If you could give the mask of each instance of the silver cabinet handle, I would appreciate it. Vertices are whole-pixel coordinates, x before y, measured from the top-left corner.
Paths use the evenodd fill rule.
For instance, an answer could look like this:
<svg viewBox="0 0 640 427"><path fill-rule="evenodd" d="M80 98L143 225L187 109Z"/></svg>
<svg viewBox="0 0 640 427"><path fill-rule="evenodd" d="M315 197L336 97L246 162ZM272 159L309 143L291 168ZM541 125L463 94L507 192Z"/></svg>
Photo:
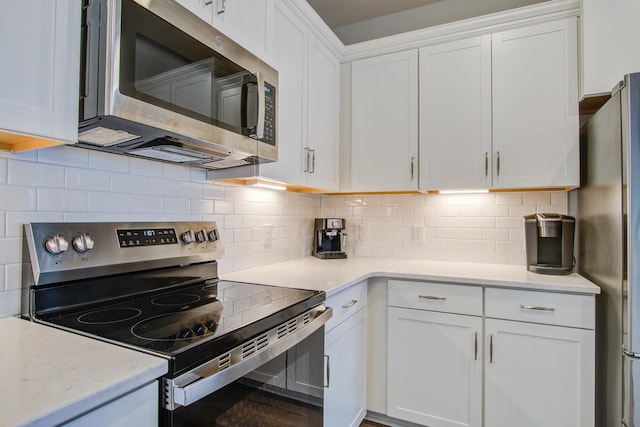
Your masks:
<svg viewBox="0 0 640 427"><path fill-rule="evenodd" d="M309 148L305 147L304 150L304 167L303 172L309 172L310 168L310 159Z"/></svg>
<svg viewBox="0 0 640 427"><path fill-rule="evenodd" d="M497 159L496 170L497 168L496 175L499 176L500 174L500 153L501 152L497 151Z"/></svg>
<svg viewBox="0 0 640 427"><path fill-rule="evenodd" d="M342 309L343 308L347 309L352 307L359 302L357 301L359 300L354 300L356 299L352 300L348 303L344 305L342 305Z"/></svg>
<svg viewBox="0 0 640 427"><path fill-rule="evenodd" d="M485 152L484 157L485 176L486 178L488 175L488 152Z"/></svg>
<svg viewBox="0 0 640 427"><path fill-rule="evenodd" d="M551 307L538 306L528 305L521 305L520 308L524 310L546 311L550 311L551 312L555 311L555 308Z"/></svg>
<svg viewBox="0 0 640 427"><path fill-rule="evenodd" d="M489 354L490 364L492 364L493 360L493 335L490 335L489 348Z"/></svg>
<svg viewBox="0 0 640 427"><path fill-rule="evenodd" d="M311 155L311 167L309 172L311 173L315 173L315 149L310 149L309 151Z"/></svg>
<svg viewBox="0 0 640 427"><path fill-rule="evenodd" d="M415 161L415 157L411 157L410 170L411 175L411 179L412 181L415 177L415 167L414 165Z"/></svg>
<svg viewBox="0 0 640 427"><path fill-rule="evenodd" d="M222 14L226 12L226 0L219 0L219 6L218 4L217 14Z"/></svg>
<svg viewBox="0 0 640 427"><path fill-rule="evenodd" d="M433 296L429 295L419 295L419 299L436 300L442 301L446 300L446 297Z"/></svg>
<svg viewBox="0 0 640 427"><path fill-rule="evenodd" d="M329 388L330 386L330 356L328 355L324 355L324 356L326 363L326 382L324 386L325 388Z"/></svg>
<svg viewBox="0 0 640 427"><path fill-rule="evenodd" d="M204 3L206 5L211 5L213 2L213 0L205 0Z"/></svg>
<svg viewBox="0 0 640 427"><path fill-rule="evenodd" d="M476 360L477 362L478 350L478 332L475 332L474 343L474 360Z"/></svg>

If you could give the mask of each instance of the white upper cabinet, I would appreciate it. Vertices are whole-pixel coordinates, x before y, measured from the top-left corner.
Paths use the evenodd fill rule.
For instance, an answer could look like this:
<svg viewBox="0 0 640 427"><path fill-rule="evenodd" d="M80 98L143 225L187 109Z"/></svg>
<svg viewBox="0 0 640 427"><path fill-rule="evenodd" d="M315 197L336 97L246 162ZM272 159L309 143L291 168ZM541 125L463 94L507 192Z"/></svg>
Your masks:
<svg viewBox="0 0 640 427"><path fill-rule="evenodd" d="M582 14L581 18L582 34L582 95L591 95L611 92L612 88L628 73L640 71L640 52L637 45L640 38L640 26L637 21L640 14L640 2L636 0L582 0Z"/></svg>
<svg viewBox="0 0 640 427"><path fill-rule="evenodd" d="M420 49L419 57L420 67L420 189L426 190L453 189L487 189L491 187L492 168L491 127L491 34L452 42L434 45Z"/></svg>
<svg viewBox="0 0 640 427"><path fill-rule="evenodd" d="M273 47L272 51L273 65L279 72L278 101L278 162L260 165L260 176L292 184L334 191L338 191L339 111L339 63L337 58L309 29L295 12L282 1L276 1L273 13Z"/></svg>
<svg viewBox="0 0 640 427"><path fill-rule="evenodd" d="M418 50L410 50L356 61L352 62L351 90L351 191L398 191L418 189Z"/></svg>
<svg viewBox="0 0 640 427"><path fill-rule="evenodd" d="M493 188L572 187L579 185L579 137L577 51L577 22L574 17L524 27L492 34L493 172Z"/></svg>
<svg viewBox="0 0 640 427"><path fill-rule="evenodd" d="M251 0L175 0L205 21L222 32L227 36L232 38L235 42L259 56L264 56L267 50L267 30L268 14L272 7L272 0L266 0L258 2Z"/></svg>
<svg viewBox="0 0 640 427"><path fill-rule="evenodd" d="M0 51L2 55L2 65L0 69L0 125L0 147L17 151L61 143L77 143L81 5L75 0L37 0L27 2L1 2L0 7Z"/></svg>
<svg viewBox="0 0 640 427"><path fill-rule="evenodd" d="M338 60L317 37L310 33L309 38L308 64L307 111L308 112L307 153L309 157L308 176L308 186L331 190L339 190L339 164L338 160L339 150L339 134L340 70Z"/></svg>
<svg viewBox="0 0 640 427"><path fill-rule="evenodd" d="M276 1L273 16L273 26L279 30L273 32L273 65L279 72L277 119L278 162L260 165L260 175L288 183L301 183L305 178L303 163L307 163L303 159L306 136L306 115L305 90L307 79L307 64L306 57L308 38L308 32L302 21L284 4L280 1Z"/></svg>

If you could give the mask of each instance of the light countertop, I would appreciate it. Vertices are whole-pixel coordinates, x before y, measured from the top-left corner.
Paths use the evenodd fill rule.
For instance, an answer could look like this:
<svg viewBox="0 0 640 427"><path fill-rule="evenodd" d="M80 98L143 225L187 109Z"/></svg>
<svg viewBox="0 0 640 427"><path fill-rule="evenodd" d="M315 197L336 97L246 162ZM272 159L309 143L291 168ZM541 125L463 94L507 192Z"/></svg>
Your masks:
<svg viewBox="0 0 640 427"><path fill-rule="evenodd" d="M303 258L225 274L221 274L221 279L279 286L303 288L325 291L329 296L365 279L376 277L437 281L443 281L448 283L471 284L499 287L517 288L544 291L588 294L600 294L600 289L595 284L575 273L568 275L546 275L529 272L524 266L498 265L490 264L393 259L363 257L323 260L310 256Z"/></svg>
<svg viewBox="0 0 640 427"><path fill-rule="evenodd" d="M48 426L60 424L136 389L164 375L168 369L168 364L164 359L43 325L12 317L0 318L0 376L2 383L0 390L0 425L5 426Z"/></svg>

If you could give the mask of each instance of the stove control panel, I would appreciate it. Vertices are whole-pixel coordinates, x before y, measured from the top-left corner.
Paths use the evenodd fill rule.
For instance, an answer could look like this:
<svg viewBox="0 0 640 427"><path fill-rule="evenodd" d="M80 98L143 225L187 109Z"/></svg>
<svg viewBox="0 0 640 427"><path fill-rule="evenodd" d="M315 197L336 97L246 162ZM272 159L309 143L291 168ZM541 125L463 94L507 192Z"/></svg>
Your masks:
<svg viewBox="0 0 640 427"><path fill-rule="evenodd" d="M36 285L53 283L62 277L73 280L86 278L90 275L116 274L126 272L156 268L173 267L218 260L223 256L224 249L216 223L212 221L191 221L189 222L139 222L97 223L33 223L25 225L25 235L27 243L29 260Z"/></svg>

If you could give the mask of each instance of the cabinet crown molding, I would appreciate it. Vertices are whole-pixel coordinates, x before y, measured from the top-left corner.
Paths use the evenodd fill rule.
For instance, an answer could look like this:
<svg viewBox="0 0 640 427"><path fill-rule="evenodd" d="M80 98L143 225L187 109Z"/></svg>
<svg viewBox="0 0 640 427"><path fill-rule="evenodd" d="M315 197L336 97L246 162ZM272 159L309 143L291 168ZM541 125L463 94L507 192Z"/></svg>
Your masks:
<svg viewBox="0 0 640 427"><path fill-rule="evenodd" d="M580 13L580 0L552 0L548 2L463 20L387 37L345 46L342 56L342 62L346 63L356 60L405 50L414 49L440 43L447 42L509 29L524 25L570 17L577 17Z"/></svg>

